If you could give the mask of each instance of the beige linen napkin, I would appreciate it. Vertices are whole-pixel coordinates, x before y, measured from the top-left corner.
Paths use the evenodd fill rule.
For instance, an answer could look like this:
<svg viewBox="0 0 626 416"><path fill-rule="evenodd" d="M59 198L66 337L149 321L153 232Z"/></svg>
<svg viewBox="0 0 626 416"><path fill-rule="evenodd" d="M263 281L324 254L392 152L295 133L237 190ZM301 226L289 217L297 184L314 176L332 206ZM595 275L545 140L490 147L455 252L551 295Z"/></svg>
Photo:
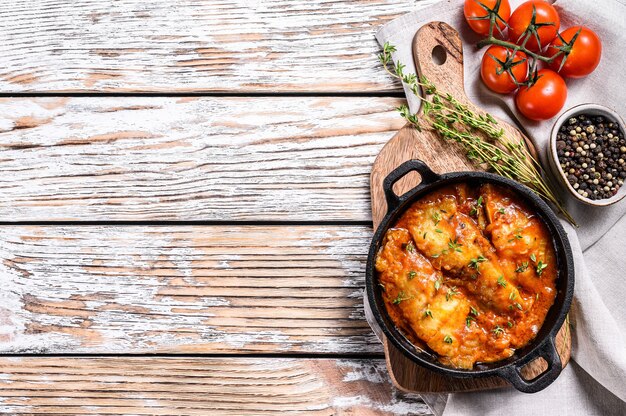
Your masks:
<svg viewBox="0 0 626 416"><path fill-rule="evenodd" d="M587 415L626 415L626 271L626 200L609 207L595 208L581 204L568 195L562 194L569 210L580 225L576 230L563 221L574 252L576 275L575 296L571 313L573 328L572 360L557 380L544 391L530 395L507 389L486 392L445 395L422 395L437 415ZM375 36L381 45L388 41L398 49L393 58L407 65L405 72L415 72L411 48L413 36L423 24L434 20L445 21L460 31L464 44L466 90L470 99L483 108L523 128L540 150L543 167L547 167L546 151L553 121L532 122L517 112L511 96L498 96L488 91L480 81L479 66L483 52L473 46L479 39L466 25L462 11L463 0L426 1L420 2L416 11L396 19L382 27ZM568 96L565 109L579 104L591 102L611 107L624 117L626 105L626 77L624 73L626 37L626 0L558 0L553 4L560 12L562 29L582 23L596 31L603 41L603 53L601 63L594 73L584 79L568 80ZM419 102L405 86L408 102L413 112L418 110ZM511 0L512 9L521 4L521 0Z"/></svg>

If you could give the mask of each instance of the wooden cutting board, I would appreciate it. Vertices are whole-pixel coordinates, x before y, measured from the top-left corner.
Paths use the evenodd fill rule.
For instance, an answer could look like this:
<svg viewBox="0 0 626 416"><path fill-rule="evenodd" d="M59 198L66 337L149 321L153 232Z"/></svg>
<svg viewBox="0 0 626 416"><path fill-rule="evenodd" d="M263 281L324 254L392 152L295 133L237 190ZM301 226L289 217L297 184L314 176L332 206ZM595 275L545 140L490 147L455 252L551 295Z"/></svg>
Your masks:
<svg viewBox="0 0 626 416"><path fill-rule="evenodd" d="M466 157L464 152L457 144L440 139L434 132L425 130L419 132L408 123L384 146L374 163L371 175L371 193L373 224L375 230L387 212L387 208L382 185L384 178L393 170L404 162L411 159L422 159L434 172L441 173L457 171L479 170ZM464 90L463 55L462 42L457 31L444 22L430 22L418 31L413 42L413 52L418 74L425 76L443 92L447 92L477 112L485 113L469 101ZM388 369L393 382L400 390L422 393L438 393L481 390L501 387L509 385L506 381L497 377L477 379L463 379L446 377L430 371L413 363L383 337L383 341ZM569 360L571 348L571 335L565 322L557 337L557 345L564 368ZM506 136L519 143L520 138L524 140L532 154L537 155L532 143L516 128L501 120L497 120L506 132ZM393 188L399 196L419 184L420 180L418 173L412 173L401 179ZM531 379L540 374L548 367L544 360L540 358L526 365L522 372L527 379Z"/></svg>

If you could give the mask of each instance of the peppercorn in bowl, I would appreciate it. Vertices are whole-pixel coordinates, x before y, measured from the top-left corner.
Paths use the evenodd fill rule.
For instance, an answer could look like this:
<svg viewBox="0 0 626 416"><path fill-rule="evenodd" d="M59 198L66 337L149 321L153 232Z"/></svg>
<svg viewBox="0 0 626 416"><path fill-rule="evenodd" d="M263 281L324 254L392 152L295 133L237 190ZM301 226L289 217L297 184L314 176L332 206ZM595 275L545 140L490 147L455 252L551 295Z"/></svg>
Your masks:
<svg viewBox="0 0 626 416"><path fill-rule="evenodd" d="M558 118L552 130L549 155L549 162L552 170L574 197L584 203L595 206L606 206L616 203L626 196L626 140L624 123L621 117L614 111L598 104L584 104L569 109Z"/></svg>

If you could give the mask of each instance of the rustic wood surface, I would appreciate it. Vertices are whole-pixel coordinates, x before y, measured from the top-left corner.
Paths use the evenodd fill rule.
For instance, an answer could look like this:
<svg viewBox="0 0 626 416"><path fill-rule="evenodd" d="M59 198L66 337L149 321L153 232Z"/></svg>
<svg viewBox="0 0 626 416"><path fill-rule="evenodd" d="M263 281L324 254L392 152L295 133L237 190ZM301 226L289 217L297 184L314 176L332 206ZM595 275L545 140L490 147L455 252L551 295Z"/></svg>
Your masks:
<svg viewBox="0 0 626 416"><path fill-rule="evenodd" d="M156 0L145 2L130 0L109 1L27 0L18 2L2 2L0 9L2 20L0 27L2 65L0 71L0 91L5 93L86 91L107 92L147 91L152 92L293 92L302 91L325 92L381 92L400 91L400 86L382 71L375 57L378 47L373 35L379 26L404 13L433 2L433 0L345 0L339 1L317 0L227 0L218 2L209 0Z"/></svg>
<svg viewBox="0 0 626 416"><path fill-rule="evenodd" d="M393 388L384 365L382 349L363 317L364 264L371 233L368 175L377 152L403 123L394 110L402 102L400 85L383 71L375 56L380 51L372 34L381 24L436 0L276 0L87 1L31 0L0 4L0 167L0 353L12 355L0 357L0 414L205 414L429 415L421 399Z"/></svg>
<svg viewBox="0 0 626 416"><path fill-rule="evenodd" d="M372 229L362 226L3 226L0 233L0 353L107 353L263 353L382 354L382 349L363 316L364 270Z"/></svg>
<svg viewBox="0 0 626 416"><path fill-rule="evenodd" d="M421 159L437 173L474 170L481 169L468 161L461 148L453 143L443 143L434 131L426 129L419 131L407 124L383 148L374 162L371 177L371 195L373 224L375 230L387 212L387 205L382 184L388 174L404 162L411 159ZM475 108L465 94L463 79L463 47L459 34L446 23L437 22L423 26L414 37L413 49L420 77L424 76L431 82L438 86L444 86L444 92L451 94L465 104ZM385 338L383 342L389 372L396 386L405 391L443 393L461 391L472 391L503 387L509 383L497 377L478 379L467 379L444 377L415 364ZM561 329L557 338L557 345L564 367L569 360L571 349L571 336L567 321ZM525 377L530 380L544 372L548 368L545 360L539 358L526 365L522 371ZM417 173L406 176L394 186L394 191L400 196L420 183L421 179ZM522 140L531 143L528 139L512 125L500 122L507 135L518 143ZM433 57L435 48L441 48L446 58L442 63L435 63ZM423 120L424 116L421 112L419 117Z"/></svg>
<svg viewBox="0 0 626 416"><path fill-rule="evenodd" d="M385 143L404 123L394 109L404 101L397 98L356 97L127 97L0 98L0 221L117 220L202 220L209 221L242 220L370 221L369 174L375 156Z"/></svg>
<svg viewBox="0 0 626 416"><path fill-rule="evenodd" d="M277 414L334 415L356 416L381 415L395 416L408 415L428 415L429 411L416 395L400 393L392 387L382 359L301 359L267 358L115 357L74 358L58 357L25 357L21 358L0 358L0 412L4 414L115 415L230 415L235 416Z"/></svg>

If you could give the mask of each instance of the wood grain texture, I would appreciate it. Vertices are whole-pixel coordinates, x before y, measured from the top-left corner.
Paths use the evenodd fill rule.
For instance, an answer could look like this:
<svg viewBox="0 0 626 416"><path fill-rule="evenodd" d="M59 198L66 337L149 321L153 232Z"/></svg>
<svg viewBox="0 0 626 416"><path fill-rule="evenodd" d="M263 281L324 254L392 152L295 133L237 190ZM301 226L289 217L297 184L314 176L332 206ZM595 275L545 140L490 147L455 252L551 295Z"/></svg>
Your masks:
<svg viewBox="0 0 626 416"><path fill-rule="evenodd" d="M260 92L295 91L328 92L400 91L401 87L381 69L376 58L379 49L373 34L383 24L407 12L434 2L434 0L344 0L340 1L314 0L303 2L299 0L191 0L139 2L135 0L77 1L57 0L46 1L28 0L0 3L0 36L3 40L0 50L3 64L0 69L0 91L4 93L90 91L124 92L133 91L168 92L256 91Z"/></svg>
<svg viewBox="0 0 626 416"><path fill-rule="evenodd" d="M437 173L477 170L481 169L470 163L460 147L452 143L443 143L434 131L425 129L421 132L408 125L400 130L383 148L375 161L371 175L371 192L373 224L376 229L388 211L383 186L383 182L387 175L404 162L411 159L421 159ZM445 23L433 22L421 28L414 39L413 48L419 75L424 76L437 86L443 86L445 93L449 93L472 108L476 108L465 95L463 79L463 49L461 40L457 32ZM396 386L404 391L441 393L482 390L507 386L507 382L497 377L469 379L453 378L439 375L416 364L405 355L383 336L384 349L390 375ZM557 346L563 367L569 361L571 349L571 335L566 321L557 337ZM401 195L418 185L422 181L418 174L407 175L393 187L397 195ZM545 360L539 358L526 365L521 372L530 380L544 372L548 368ZM511 125L500 121L506 136L516 143L524 141L530 143L521 132ZM432 58L435 47L443 48L446 58L442 64L436 64ZM367 311L369 321L374 322L372 313Z"/></svg>
<svg viewBox="0 0 626 416"><path fill-rule="evenodd" d="M0 412L4 414L121 415L229 415L233 416L287 414L363 416L374 415L429 415L429 411L416 395L399 393L391 386L383 361L376 359L365 360L254 358L170 358L130 357L84 358L26 357L22 358L0 358Z"/></svg>
<svg viewBox="0 0 626 416"><path fill-rule="evenodd" d="M363 317L364 268L371 235L370 227L348 226L2 226L0 234L0 353L231 353L236 354L257 353L380 354L383 350Z"/></svg>
<svg viewBox="0 0 626 416"><path fill-rule="evenodd" d="M368 175L375 156L384 144L403 123L395 108L404 101L395 98L285 97L242 98L84 97L80 98L0 98L0 221L111 220L366 220L370 219Z"/></svg>

